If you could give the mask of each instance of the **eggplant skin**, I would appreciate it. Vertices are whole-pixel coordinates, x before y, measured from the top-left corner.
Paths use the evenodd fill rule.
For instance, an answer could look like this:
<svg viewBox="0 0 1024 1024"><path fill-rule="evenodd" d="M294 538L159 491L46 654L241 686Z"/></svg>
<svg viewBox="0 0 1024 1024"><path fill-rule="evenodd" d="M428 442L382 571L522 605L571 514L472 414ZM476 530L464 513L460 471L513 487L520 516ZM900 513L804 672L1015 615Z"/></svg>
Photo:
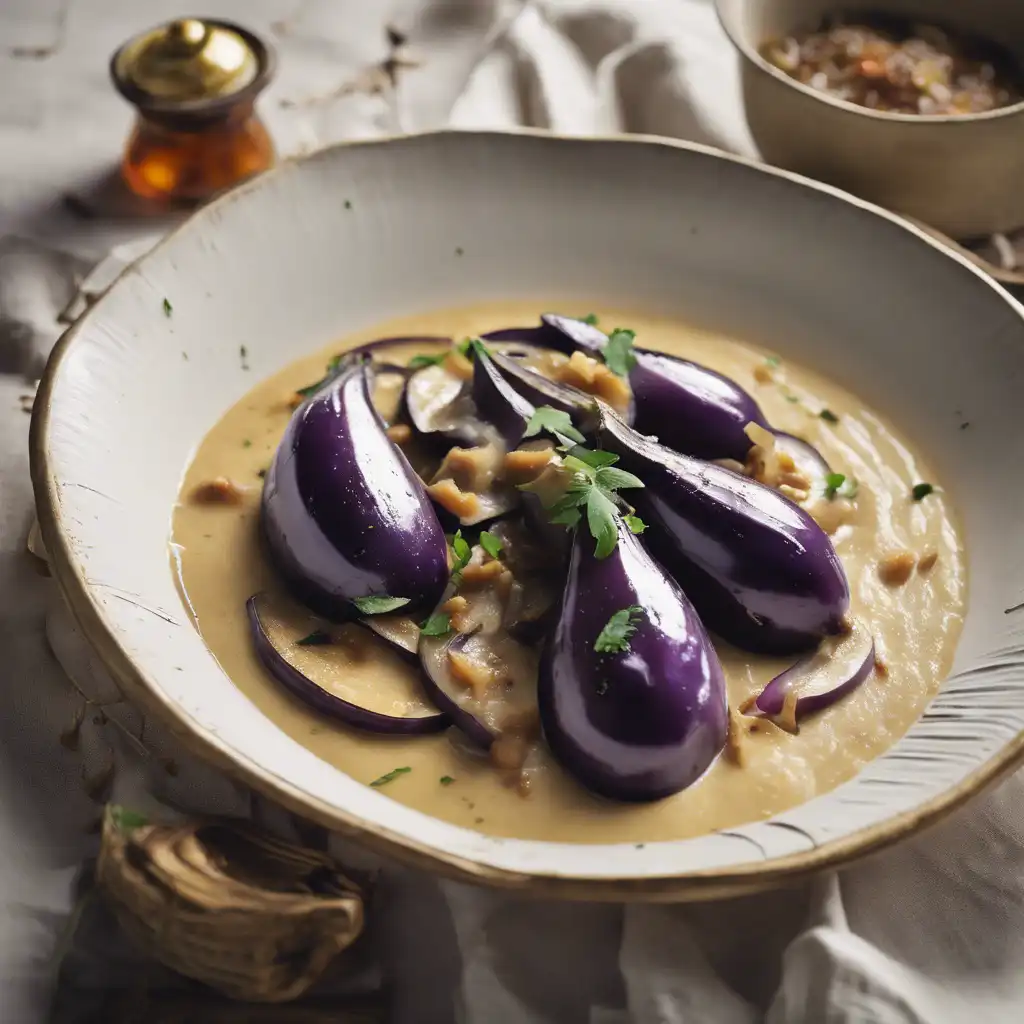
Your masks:
<svg viewBox="0 0 1024 1024"><path fill-rule="evenodd" d="M344 363L334 380L295 412L264 481L260 522L270 559L296 597L317 613L339 622L359 615L352 600L375 595L409 599L408 611L434 607L448 581L447 545L443 529L422 484L400 450L390 440L370 398L368 361L360 355Z"/></svg>
<svg viewBox="0 0 1024 1024"><path fill-rule="evenodd" d="M789 654L812 648L823 636L840 631L851 600L847 578L829 537L804 510L773 489L724 468L679 454L629 428L608 411L600 435L602 446L620 456L622 468L641 477L646 488L629 492L648 528L644 535L652 553L686 592L708 628L736 646L758 653Z"/></svg>
<svg viewBox="0 0 1024 1024"><path fill-rule="evenodd" d="M574 542L558 623L542 654L538 684L539 711L548 746L565 769L589 790L614 800L636 802L659 800L694 784L706 771L724 746L728 724L727 697L722 667L697 613L679 586L663 572L634 535L620 521L617 547L605 560L595 558L592 539L581 529ZM597 653L594 643L613 614L631 606L641 606L627 652Z"/></svg>

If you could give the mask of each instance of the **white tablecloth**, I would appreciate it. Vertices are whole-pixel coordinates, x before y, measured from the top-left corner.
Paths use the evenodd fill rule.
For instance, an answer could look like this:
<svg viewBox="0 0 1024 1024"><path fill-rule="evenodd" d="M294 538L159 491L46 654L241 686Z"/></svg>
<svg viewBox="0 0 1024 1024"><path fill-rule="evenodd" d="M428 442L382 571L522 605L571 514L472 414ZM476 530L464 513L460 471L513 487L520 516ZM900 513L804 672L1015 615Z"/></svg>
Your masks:
<svg viewBox="0 0 1024 1024"><path fill-rule="evenodd" d="M1024 831L1019 777L928 834L837 876L826 876L803 889L722 904L671 908L545 905L437 882L390 866L384 872L370 956L349 981L356 990L389 981L388 1005L397 1022L549 1022L829 1022L1007 1022L1024 1020ZM102 186L126 134L130 113L106 82L106 58L127 35L182 11L169 0L4 0L0 7L0 657L0 1023L27 1024L44 1019L59 958L75 985L117 985L137 970L137 957L93 919L68 954L62 945L76 875L96 843L87 833L112 764L132 761L132 711L117 702L107 709L123 731L92 706L80 725L81 698L47 648L44 623L52 590L23 551L32 512L25 450L30 386L58 329L54 316L72 300L83 275L114 247L126 259L168 224L105 205ZM569 133L640 131L697 139L747 154L754 152L742 118L734 59L706 0L316 0L209 0L201 13L237 19L268 35L280 49L280 73L261 106L282 152L296 153L344 138L452 124L466 128L527 123ZM129 799L145 800L139 784L197 806L238 800L199 766L176 765L173 777L117 771L115 783ZM58 611L51 611L51 638L80 691L117 701ZM377 65L389 54L385 23L408 32L397 92L381 89ZM116 255L89 284L98 287L118 263Z"/></svg>

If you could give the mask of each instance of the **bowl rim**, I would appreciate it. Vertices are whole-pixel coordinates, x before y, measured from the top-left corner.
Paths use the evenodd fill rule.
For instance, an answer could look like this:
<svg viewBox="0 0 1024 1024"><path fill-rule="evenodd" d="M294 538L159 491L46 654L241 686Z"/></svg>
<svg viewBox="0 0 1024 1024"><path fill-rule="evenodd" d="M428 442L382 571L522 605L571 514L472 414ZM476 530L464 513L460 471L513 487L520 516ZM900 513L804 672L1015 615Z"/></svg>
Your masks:
<svg viewBox="0 0 1024 1024"><path fill-rule="evenodd" d="M726 0L714 0L715 11L720 25L734 47L748 63L777 81L781 82L803 94L834 108L840 112L859 116L884 123L915 125L968 125L1004 119L1024 113L1024 100L986 112L959 114L926 115L874 110L815 89L794 79L765 59L733 22L733 18L725 9Z"/></svg>
<svg viewBox="0 0 1024 1024"><path fill-rule="evenodd" d="M39 527L51 570L73 619L125 695L162 720L187 751L292 812L392 859L454 880L524 891L550 898L599 901L674 902L728 898L780 887L887 847L907 835L940 820L984 788L1002 779L1024 762L1024 730L958 782L920 804L846 836L814 844L807 850L723 868L698 868L682 874L655 874L619 879L512 870L454 854L367 821L358 814L325 803L232 748L213 731L199 726L178 702L150 687L143 673L109 628L60 523L58 482L51 468L48 446L52 396L61 365L93 310L101 306L108 294L148 256L148 252L124 268L111 285L55 343L41 379L33 409L29 437L30 471ZM162 238L154 249L168 244L198 219L214 216L221 206L235 201L296 165L328 158L334 152L359 147L380 147L399 140L463 136L524 136L558 142L679 149L732 162L769 177L786 180L838 200L905 230L983 282L1024 321L1024 306L970 260L902 216L822 182L699 143L646 135L578 137L519 127L512 131L472 131L445 129L342 142L299 157L290 158L202 207Z"/></svg>

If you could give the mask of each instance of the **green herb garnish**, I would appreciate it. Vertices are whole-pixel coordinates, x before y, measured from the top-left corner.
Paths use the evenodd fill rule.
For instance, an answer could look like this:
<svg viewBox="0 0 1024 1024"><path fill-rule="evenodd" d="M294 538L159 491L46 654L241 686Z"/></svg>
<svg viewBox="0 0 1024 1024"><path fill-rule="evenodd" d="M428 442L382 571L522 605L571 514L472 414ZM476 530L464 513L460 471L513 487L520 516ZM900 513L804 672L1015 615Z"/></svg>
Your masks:
<svg viewBox="0 0 1024 1024"><path fill-rule="evenodd" d="M169 300L165 297L162 302L162 308L165 316L169 318L173 314L173 309L172 305Z"/></svg>
<svg viewBox="0 0 1024 1024"><path fill-rule="evenodd" d="M839 424L839 417L828 408L825 408L820 411L819 416L821 419L831 424Z"/></svg>
<svg viewBox="0 0 1024 1024"><path fill-rule="evenodd" d="M472 554L470 545L462 535L460 528L450 540L450 545L453 555L453 564L451 572L452 579L456 580L461 574L463 569L468 565Z"/></svg>
<svg viewBox="0 0 1024 1024"><path fill-rule="evenodd" d="M581 522L585 508L588 528L596 542L595 555L599 559L607 557L615 548L618 536L616 517L623 511L633 522L626 521L630 529L637 533L635 526L643 524L634 516L634 509L619 496L618 490L645 487L637 476L612 467L619 458L609 453L601 453L601 459L593 459L598 453L573 445L563 457L563 466L574 474L565 493L546 508L551 522L573 529Z"/></svg>
<svg viewBox="0 0 1024 1024"><path fill-rule="evenodd" d="M773 355L765 358L765 364L769 367L773 368L777 368L781 363L781 359L777 356Z"/></svg>
<svg viewBox="0 0 1024 1024"><path fill-rule="evenodd" d="M412 767L398 767L371 782L370 787L379 787L389 783L401 775L412 772Z"/></svg>
<svg viewBox="0 0 1024 1024"><path fill-rule="evenodd" d="M486 553L493 559L497 559L504 547L503 543L497 536L490 532L485 530L480 533L479 538L480 545Z"/></svg>
<svg viewBox="0 0 1024 1024"><path fill-rule="evenodd" d="M326 632L322 630L315 630L304 637L296 641L296 646L317 646L328 645L332 643L332 637Z"/></svg>
<svg viewBox="0 0 1024 1024"><path fill-rule="evenodd" d="M635 332L627 329L617 328L609 335L609 340L602 350L602 356L607 366L618 376L626 377L636 364L636 355L634 351Z"/></svg>
<svg viewBox="0 0 1024 1024"><path fill-rule="evenodd" d="M452 784L455 780L453 777L446 775L441 777L439 781L442 786L447 786Z"/></svg>
<svg viewBox="0 0 1024 1024"><path fill-rule="evenodd" d="M446 613L436 613L423 622L420 627L421 635L431 637L445 636L451 630L451 626L450 615Z"/></svg>
<svg viewBox="0 0 1024 1024"><path fill-rule="evenodd" d="M800 402L800 398L795 395L786 395L786 401L792 404L797 404Z"/></svg>
<svg viewBox="0 0 1024 1024"><path fill-rule="evenodd" d="M394 597L383 595L379 596L369 596L353 599L352 603L362 615L372 615L385 614L396 610L410 603L410 598Z"/></svg>
<svg viewBox="0 0 1024 1024"><path fill-rule="evenodd" d="M638 516L632 515L628 515L624 517L624 521L631 532L638 535L643 533L647 529L647 525Z"/></svg>
<svg viewBox="0 0 1024 1024"><path fill-rule="evenodd" d="M846 476L840 473L830 473L825 476L825 483L824 494L825 498L831 501L837 496L849 499L855 498L859 490L859 484L855 478Z"/></svg>
<svg viewBox="0 0 1024 1024"><path fill-rule="evenodd" d="M598 653L627 653L630 649L629 640L636 632L638 625L635 619L643 613L643 607L634 605L615 612L601 631L594 644L594 650Z"/></svg>
<svg viewBox="0 0 1024 1024"><path fill-rule="evenodd" d="M594 313L590 313L582 318L582 322L592 326L597 326L599 322L598 316Z"/></svg>
<svg viewBox="0 0 1024 1024"><path fill-rule="evenodd" d="M584 437L572 424L569 414L549 406L539 406L535 411L528 423L523 436L527 438L535 436L545 430L557 436L563 437L581 444L585 441Z"/></svg>
<svg viewBox="0 0 1024 1024"><path fill-rule="evenodd" d="M443 363L448 356L448 352L444 352L434 355L419 354L411 358L406 366L411 369L418 369Z"/></svg>
<svg viewBox="0 0 1024 1024"><path fill-rule="evenodd" d="M110 805L109 812L114 824L121 832L126 833L149 824L148 819L140 813L123 807L119 805Z"/></svg>
<svg viewBox="0 0 1024 1024"><path fill-rule="evenodd" d="M913 501L918 502L934 492L934 487L930 483L924 482L913 485L912 492Z"/></svg>
<svg viewBox="0 0 1024 1024"><path fill-rule="evenodd" d="M455 345L456 351L465 356L470 357L474 340L479 340L467 337Z"/></svg>
<svg viewBox="0 0 1024 1024"><path fill-rule="evenodd" d="M242 448L249 448L253 445L251 439L243 439L242 444Z"/></svg>

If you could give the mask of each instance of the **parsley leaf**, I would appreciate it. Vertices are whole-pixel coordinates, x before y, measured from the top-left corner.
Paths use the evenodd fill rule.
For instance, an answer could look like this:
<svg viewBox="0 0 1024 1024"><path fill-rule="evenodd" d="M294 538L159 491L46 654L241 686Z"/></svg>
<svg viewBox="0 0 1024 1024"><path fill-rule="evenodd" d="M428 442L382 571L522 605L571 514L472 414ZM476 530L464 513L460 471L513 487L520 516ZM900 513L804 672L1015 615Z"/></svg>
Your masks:
<svg viewBox="0 0 1024 1024"><path fill-rule="evenodd" d="M599 560L607 557L615 548L617 541L616 506L598 486L590 490L587 499L587 521L592 536L596 542L595 555Z"/></svg>
<svg viewBox="0 0 1024 1024"><path fill-rule="evenodd" d="M613 465L619 461L619 456L603 450L591 450L577 444L569 448L565 454L569 457L575 459L589 467L597 469Z"/></svg>
<svg viewBox="0 0 1024 1024"><path fill-rule="evenodd" d="M295 642L297 646L317 646L332 644L332 637L326 632L322 630L316 630Z"/></svg>
<svg viewBox="0 0 1024 1024"><path fill-rule="evenodd" d="M824 496L831 501L837 496L849 499L855 498L859 490L859 485L856 479L839 473L830 473L825 476L825 483Z"/></svg>
<svg viewBox="0 0 1024 1024"><path fill-rule="evenodd" d="M469 357L472 350L472 344L474 340L468 337L457 343L455 347L458 352L463 355Z"/></svg>
<svg viewBox="0 0 1024 1024"><path fill-rule="evenodd" d="M446 635L451 629L450 615L446 613L436 613L428 618L420 627L420 631L421 635L431 637L437 637Z"/></svg>
<svg viewBox="0 0 1024 1024"><path fill-rule="evenodd" d="M165 297L162 302L162 308L165 316L169 318L171 317L173 312L173 308L169 300Z"/></svg>
<svg viewBox="0 0 1024 1024"><path fill-rule="evenodd" d="M549 406L539 406L534 412L528 423L523 436L526 438L535 436L545 430L556 435L561 435L571 440L581 444L585 441L584 437L572 424L569 414Z"/></svg>
<svg viewBox="0 0 1024 1024"><path fill-rule="evenodd" d="M392 781L401 775L412 772L412 767L398 767L371 782L370 787L380 787Z"/></svg>
<svg viewBox="0 0 1024 1024"><path fill-rule="evenodd" d="M626 377L636 364L636 355L633 348L635 336L635 332L627 329L617 328L610 334L608 342L602 350L602 356L607 366L618 376Z"/></svg>
<svg viewBox="0 0 1024 1024"><path fill-rule="evenodd" d="M479 542L484 551L493 559L497 560L504 546L501 540L494 534L485 530L480 533L479 538Z"/></svg>
<svg viewBox="0 0 1024 1024"><path fill-rule="evenodd" d="M362 615L370 615L385 614L396 610L410 603L410 598L394 597L384 595L355 598L351 602Z"/></svg>
<svg viewBox="0 0 1024 1024"><path fill-rule="evenodd" d="M439 781L442 786L446 786L450 785L455 782L455 779L450 776L446 775L441 777Z"/></svg>
<svg viewBox="0 0 1024 1024"><path fill-rule="evenodd" d="M408 369L418 369L443 363L448 356L448 352L443 352L435 355L419 354L412 357L407 364Z"/></svg>
<svg viewBox="0 0 1024 1024"><path fill-rule="evenodd" d="M595 474L595 479L598 486L606 490L616 490L645 487L643 481L634 475L619 469L608 467L604 467L597 470Z"/></svg>
<svg viewBox="0 0 1024 1024"><path fill-rule="evenodd" d="M930 483L922 482L913 486L912 491L912 498L916 503L934 492L934 487Z"/></svg>
<svg viewBox="0 0 1024 1024"><path fill-rule="evenodd" d="M819 416L821 419L831 424L839 424L839 417L828 408L825 408L820 411Z"/></svg>
<svg viewBox="0 0 1024 1024"><path fill-rule="evenodd" d="M626 515L624 521L633 534L641 534L647 529L647 525L638 516L632 515Z"/></svg>
<svg viewBox="0 0 1024 1024"><path fill-rule="evenodd" d="M582 318L582 322L592 326L597 326L599 319L597 315L593 313L588 314Z"/></svg>
<svg viewBox="0 0 1024 1024"><path fill-rule="evenodd" d="M450 540L450 546L454 557L451 573L452 579L456 579L461 575L462 571L470 561L472 552L469 544L462 535L460 528Z"/></svg>
<svg viewBox="0 0 1024 1024"><path fill-rule="evenodd" d="M641 606L634 605L621 609L613 614L596 639L593 649L598 653L625 653L630 651L629 639L635 634L638 627L636 618L644 613Z"/></svg>
<svg viewBox="0 0 1024 1024"><path fill-rule="evenodd" d="M769 367L773 368L777 368L781 363L781 359L777 356L773 355L765 358L765 364Z"/></svg>
<svg viewBox="0 0 1024 1024"><path fill-rule="evenodd" d="M832 500L845 482L846 478L844 474L838 473L830 473L825 476L825 496L828 500Z"/></svg>
<svg viewBox="0 0 1024 1024"><path fill-rule="evenodd" d="M140 813L118 805L111 805L110 814L114 824L120 831L126 833L149 824L148 819Z"/></svg>

